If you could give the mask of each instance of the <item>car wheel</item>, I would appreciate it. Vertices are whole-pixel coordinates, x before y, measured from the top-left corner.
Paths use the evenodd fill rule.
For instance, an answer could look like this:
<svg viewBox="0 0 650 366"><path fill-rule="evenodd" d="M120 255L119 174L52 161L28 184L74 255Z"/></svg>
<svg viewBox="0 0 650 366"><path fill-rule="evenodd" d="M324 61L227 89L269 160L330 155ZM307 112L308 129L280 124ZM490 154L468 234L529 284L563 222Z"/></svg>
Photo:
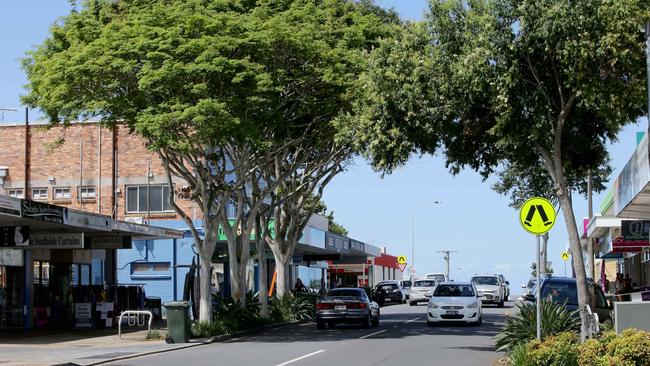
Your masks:
<svg viewBox="0 0 650 366"><path fill-rule="evenodd" d="M504 299L504 301L507 301L505 302L509 301L509 296L506 296Z"/></svg>
<svg viewBox="0 0 650 366"><path fill-rule="evenodd" d="M434 326L434 323L428 320L427 321L427 326L430 327Z"/></svg>
<svg viewBox="0 0 650 366"><path fill-rule="evenodd" d="M410 301L409 304L411 306L413 306L417 304L416 302Z"/></svg>
<svg viewBox="0 0 650 366"><path fill-rule="evenodd" d="M376 318L375 317L372 321L372 326L374 327L378 327L379 325L380 315L378 311Z"/></svg>
<svg viewBox="0 0 650 366"><path fill-rule="evenodd" d="M502 301L504 300L500 301L497 305L498 308L503 308L504 306L504 302Z"/></svg>
<svg viewBox="0 0 650 366"><path fill-rule="evenodd" d="M316 322L317 328L318 329L320 330L325 329L325 322L323 321L318 321Z"/></svg>
<svg viewBox="0 0 650 366"><path fill-rule="evenodd" d="M402 304L406 304L407 300L405 298L402 300Z"/></svg>

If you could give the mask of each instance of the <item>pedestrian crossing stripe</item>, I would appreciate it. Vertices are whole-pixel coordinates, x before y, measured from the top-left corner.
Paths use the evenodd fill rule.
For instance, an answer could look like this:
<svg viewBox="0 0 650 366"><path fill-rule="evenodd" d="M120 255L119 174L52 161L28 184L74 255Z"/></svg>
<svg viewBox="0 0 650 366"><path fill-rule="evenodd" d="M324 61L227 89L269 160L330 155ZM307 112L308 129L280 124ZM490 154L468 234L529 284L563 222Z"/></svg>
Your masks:
<svg viewBox="0 0 650 366"><path fill-rule="evenodd" d="M525 230L532 234L539 235L546 233L553 227L556 219L555 209L550 201L544 198L535 197L526 201L522 206L520 210L520 223Z"/></svg>

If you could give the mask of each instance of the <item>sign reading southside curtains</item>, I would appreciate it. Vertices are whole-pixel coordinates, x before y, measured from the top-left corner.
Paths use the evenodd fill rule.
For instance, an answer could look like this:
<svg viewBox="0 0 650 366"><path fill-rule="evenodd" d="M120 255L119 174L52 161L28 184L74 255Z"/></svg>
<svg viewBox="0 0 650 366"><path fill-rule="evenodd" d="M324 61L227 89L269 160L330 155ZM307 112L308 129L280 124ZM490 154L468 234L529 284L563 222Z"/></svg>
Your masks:
<svg viewBox="0 0 650 366"><path fill-rule="evenodd" d="M56 233L54 234L32 234L30 240L29 248L61 249L84 249L84 233Z"/></svg>
<svg viewBox="0 0 650 366"><path fill-rule="evenodd" d="M22 217L37 220L62 224L68 224L68 212L67 208L34 201L22 200L21 206L22 210Z"/></svg>

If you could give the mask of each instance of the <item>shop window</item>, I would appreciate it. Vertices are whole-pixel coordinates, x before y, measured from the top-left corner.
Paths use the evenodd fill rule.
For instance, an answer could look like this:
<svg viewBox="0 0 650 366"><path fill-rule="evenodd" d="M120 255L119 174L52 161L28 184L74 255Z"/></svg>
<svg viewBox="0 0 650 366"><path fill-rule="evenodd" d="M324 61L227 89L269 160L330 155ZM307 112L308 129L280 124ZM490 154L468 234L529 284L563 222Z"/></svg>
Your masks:
<svg viewBox="0 0 650 366"><path fill-rule="evenodd" d="M72 264L71 269L71 284L74 286L85 286L90 285L90 264Z"/></svg>
<svg viewBox="0 0 650 366"><path fill-rule="evenodd" d="M57 188L54 188L54 199L59 200L68 199L72 198L71 197L70 187L61 187Z"/></svg>
<svg viewBox="0 0 650 366"><path fill-rule="evenodd" d="M24 193L23 189L8 189L6 192L9 197L20 198L24 198Z"/></svg>
<svg viewBox="0 0 650 366"><path fill-rule="evenodd" d="M47 200L48 198L48 189L46 188L36 188L32 189L32 199L37 200Z"/></svg>
<svg viewBox="0 0 650 366"><path fill-rule="evenodd" d="M104 281L104 260L98 259L93 259L92 262L92 273L91 277L92 285L103 285Z"/></svg>
<svg viewBox="0 0 650 366"><path fill-rule="evenodd" d="M86 186L79 188L78 195L82 200L91 200L96 198L96 188L93 186Z"/></svg>
<svg viewBox="0 0 650 366"><path fill-rule="evenodd" d="M132 275L164 275L169 274L170 268L171 267L170 262L136 262L131 264L131 271Z"/></svg>
<svg viewBox="0 0 650 366"><path fill-rule="evenodd" d="M126 204L127 212L132 213L161 212L174 212L170 204L170 190L168 185L142 185L138 186L127 186Z"/></svg>
<svg viewBox="0 0 650 366"><path fill-rule="evenodd" d="M650 261L650 248L645 248L644 250L643 248L642 258L642 262L645 262L643 263Z"/></svg>

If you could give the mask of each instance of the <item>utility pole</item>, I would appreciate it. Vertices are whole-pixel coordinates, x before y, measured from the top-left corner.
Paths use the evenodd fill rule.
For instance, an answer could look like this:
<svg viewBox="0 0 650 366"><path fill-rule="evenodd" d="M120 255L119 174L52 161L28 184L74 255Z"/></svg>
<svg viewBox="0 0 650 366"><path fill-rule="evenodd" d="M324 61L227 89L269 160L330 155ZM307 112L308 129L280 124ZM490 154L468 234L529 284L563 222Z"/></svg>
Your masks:
<svg viewBox="0 0 650 366"><path fill-rule="evenodd" d="M444 255L444 257L443 257L446 263L446 266L445 273L448 279L450 279L449 275L450 269L449 271L450 265L450 257L451 253L458 253L458 251L444 250L442 251L438 251L438 253L443 253Z"/></svg>
<svg viewBox="0 0 650 366"><path fill-rule="evenodd" d="M436 205L441 203L441 201L432 201L422 206L416 210L411 211L411 226L412 250L411 265L411 269L416 267L415 266L415 237L414 239L415 233L415 224L414 222L416 213L417 213L431 205ZM411 279L414 279L414 275L410 275Z"/></svg>

